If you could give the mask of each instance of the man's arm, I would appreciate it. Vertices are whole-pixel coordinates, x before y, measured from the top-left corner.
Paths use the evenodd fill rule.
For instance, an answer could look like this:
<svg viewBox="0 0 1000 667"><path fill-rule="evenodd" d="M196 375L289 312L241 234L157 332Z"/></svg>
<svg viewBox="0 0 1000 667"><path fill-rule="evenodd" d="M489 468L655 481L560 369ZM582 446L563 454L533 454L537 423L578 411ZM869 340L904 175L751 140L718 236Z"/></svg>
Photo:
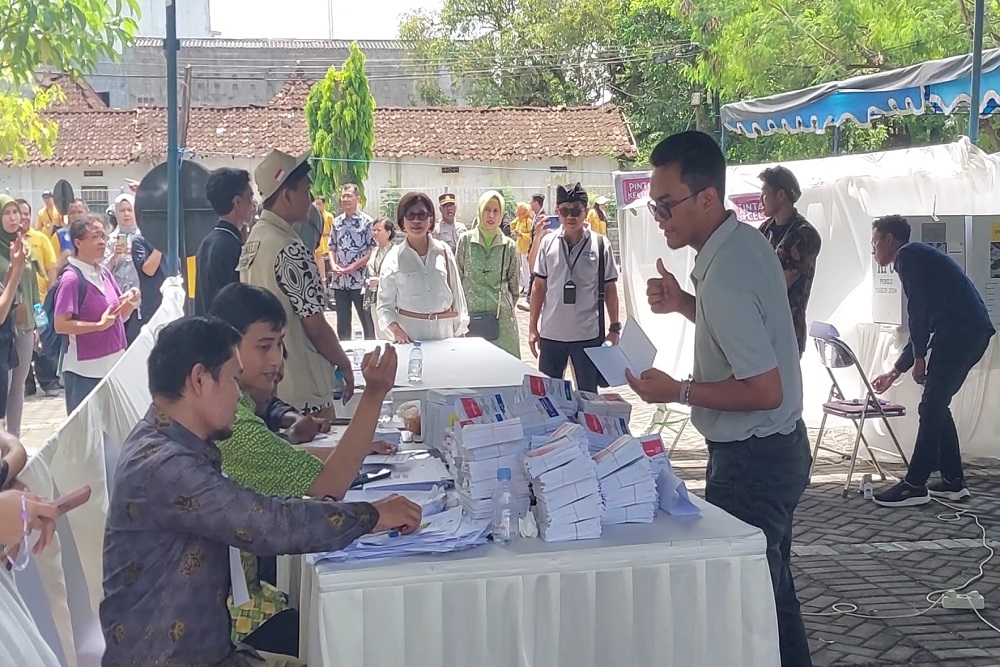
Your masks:
<svg viewBox="0 0 1000 667"><path fill-rule="evenodd" d="M605 302L608 314L608 320L609 324L619 322L619 297L617 291L617 282L610 282L605 284Z"/></svg>
<svg viewBox="0 0 1000 667"><path fill-rule="evenodd" d="M309 495L318 496L328 496L341 500L359 473L367 455L371 453L374 436L384 399L386 394L366 388L362 395L356 411L338 444L327 458L320 473L309 488Z"/></svg>
<svg viewBox="0 0 1000 667"><path fill-rule="evenodd" d="M146 497L144 506L151 514L150 522L161 530L195 535L230 545L259 556L308 553L342 549L357 538L372 531L379 521L378 511L370 503L342 503L294 498L280 498L254 492L217 472L193 452L167 456L160 466L146 468L150 472L143 486Z"/></svg>
<svg viewBox="0 0 1000 667"><path fill-rule="evenodd" d="M294 407L275 396L271 398L262 415L260 415L269 429L275 432L285 428L290 428L301 415L298 412Z"/></svg>
<svg viewBox="0 0 1000 667"><path fill-rule="evenodd" d="M801 275L813 273L821 246L821 238L816 230L810 226L802 226L790 244L786 243L779 251L778 257L784 271L786 287L789 287L796 282Z"/></svg>
<svg viewBox="0 0 1000 667"><path fill-rule="evenodd" d="M137 268L142 271L145 275L151 277L155 275L160 266L162 259L162 253L158 250L152 247L145 238L139 237L133 244L133 260Z"/></svg>
<svg viewBox="0 0 1000 667"><path fill-rule="evenodd" d="M8 465L8 475L4 487L8 489L17 476L24 468L27 462L27 456L26 451L18 438L4 430L0 429L0 456Z"/></svg>
<svg viewBox="0 0 1000 667"><path fill-rule="evenodd" d="M927 348L930 339L929 320L929 296L922 282L920 268L908 250L904 248L897 253L895 268L907 299L907 308L909 335L909 341L894 366L900 373L905 372L912 367L915 359L922 359L926 356Z"/></svg>

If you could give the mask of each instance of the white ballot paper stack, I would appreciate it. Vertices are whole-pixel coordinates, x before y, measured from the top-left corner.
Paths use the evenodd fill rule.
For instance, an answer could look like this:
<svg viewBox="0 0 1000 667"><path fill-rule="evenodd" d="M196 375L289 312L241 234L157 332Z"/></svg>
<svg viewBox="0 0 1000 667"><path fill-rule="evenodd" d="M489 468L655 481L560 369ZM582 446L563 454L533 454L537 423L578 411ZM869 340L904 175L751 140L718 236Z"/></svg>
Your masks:
<svg viewBox="0 0 1000 667"><path fill-rule="evenodd" d="M512 404L509 409L509 413L512 418L520 418L525 437L544 436L552 433L560 426L568 422L570 417L557 409L549 396L539 397L531 396L518 401Z"/></svg>
<svg viewBox="0 0 1000 667"><path fill-rule="evenodd" d="M591 455L598 453L610 445L623 435L630 435L627 420L619 417L603 417L589 413L580 413L579 422L584 428L589 446L589 451Z"/></svg>
<svg viewBox="0 0 1000 667"><path fill-rule="evenodd" d="M466 508L468 515L474 519L489 519L492 515L492 497L498 485L497 473L500 468L510 468L512 475L511 484L521 507L526 508L530 500L528 483L519 464L521 455L528 450L528 440L525 438L519 418L496 423L472 424L456 424L449 439L449 448L459 502Z"/></svg>
<svg viewBox="0 0 1000 667"><path fill-rule="evenodd" d="M424 403L421 426L425 444L439 451L443 450L446 432L457 423L464 422L476 423L499 422L505 420L506 406L501 395L497 394L485 395L472 389L443 389L428 391Z"/></svg>
<svg viewBox="0 0 1000 667"><path fill-rule="evenodd" d="M650 463L639 440L631 436L623 436L594 456L600 491L604 504L602 523L606 525L628 523L649 523L653 521L658 501L657 487Z"/></svg>
<svg viewBox="0 0 1000 667"><path fill-rule="evenodd" d="M531 375L525 375L522 382L521 398L526 401L541 398L548 398L552 404L559 412L568 417L572 417L577 412L577 400L570 381Z"/></svg>
<svg viewBox="0 0 1000 667"><path fill-rule="evenodd" d="M632 406L620 395L616 393L599 394L590 392L580 391L578 395L579 412L592 414L602 417L622 418L628 423L631 418Z"/></svg>
<svg viewBox="0 0 1000 667"><path fill-rule="evenodd" d="M563 436L555 439L545 446L531 451L523 456L524 469L529 479L537 503L533 511L542 539L548 542L566 541L599 538L601 534L602 505L595 463L574 440Z"/></svg>

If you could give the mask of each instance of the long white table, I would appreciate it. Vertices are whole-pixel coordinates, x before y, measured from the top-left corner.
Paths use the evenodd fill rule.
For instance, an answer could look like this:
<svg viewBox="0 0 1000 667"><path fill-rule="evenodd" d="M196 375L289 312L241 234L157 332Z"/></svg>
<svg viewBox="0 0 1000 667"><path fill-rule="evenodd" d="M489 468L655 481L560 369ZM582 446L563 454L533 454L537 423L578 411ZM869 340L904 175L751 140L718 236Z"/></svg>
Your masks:
<svg viewBox="0 0 1000 667"><path fill-rule="evenodd" d="M704 513L701 518L659 516L652 525L607 526L600 540L547 544L539 539L519 540L508 550L490 544L471 551L440 557L412 558L358 565L304 563L300 603L303 637L301 653L311 667L649 667L661 665L773 667L779 664L775 608L761 531L696 498Z"/></svg>

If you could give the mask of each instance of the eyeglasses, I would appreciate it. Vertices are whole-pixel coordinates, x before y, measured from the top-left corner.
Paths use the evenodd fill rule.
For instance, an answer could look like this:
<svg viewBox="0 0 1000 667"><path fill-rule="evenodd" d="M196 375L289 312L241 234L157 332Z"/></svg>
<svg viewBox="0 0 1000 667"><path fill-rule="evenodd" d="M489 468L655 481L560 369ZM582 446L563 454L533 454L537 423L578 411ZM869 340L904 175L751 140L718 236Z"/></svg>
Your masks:
<svg viewBox="0 0 1000 667"><path fill-rule="evenodd" d="M672 203L654 200L647 201L647 208L653 216L665 220L671 219L673 209L686 201L694 198L704 190L704 187L694 192L688 196Z"/></svg>
<svg viewBox="0 0 1000 667"><path fill-rule="evenodd" d="M430 216L430 213L426 211L409 211L404 214L404 219L408 221L418 221L423 222L427 221Z"/></svg>
<svg viewBox="0 0 1000 667"><path fill-rule="evenodd" d="M564 217L571 218L577 218L583 215L585 208L577 206L575 207L558 207L557 210L558 214Z"/></svg>

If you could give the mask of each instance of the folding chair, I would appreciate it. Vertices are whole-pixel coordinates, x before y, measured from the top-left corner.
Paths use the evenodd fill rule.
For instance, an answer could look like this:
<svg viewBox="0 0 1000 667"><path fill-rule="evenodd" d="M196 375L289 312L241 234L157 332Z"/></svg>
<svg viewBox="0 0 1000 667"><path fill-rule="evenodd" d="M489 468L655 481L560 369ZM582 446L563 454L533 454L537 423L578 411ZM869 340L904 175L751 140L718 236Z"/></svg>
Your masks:
<svg viewBox="0 0 1000 667"><path fill-rule="evenodd" d="M822 362L832 382L827 401L823 405L823 416L814 448L809 477L811 478L821 445L828 417L833 416L852 421L857 432L851 457L850 467L842 496L847 497L858 456L860 444L864 443L870 460L883 481L887 478L874 453L874 449L892 455L896 454L886 450L871 447L863 433L864 424L870 419L881 419L895 446L896 452L907 467L908 461L889 422L893 418L905 416L905 407L879 400L857 358L851 349L840 337L836 328L826 322L813 322L810 329L810 335L814 340ZM864 387L864 396L860 399L847 399L833 371L852 367L857 370ZM828 451L836 451L823 447Z"/></svg>
<svg viewBox="0 0 1000 667"><path fill-rule="evenodd" d="M690 420L690 415L687 411L673 407L669 407L665 404L657 404L656 410L646 431L646 435L661 434L665 431L674 436L668 452L668 456L672 454Z"/></svg>

